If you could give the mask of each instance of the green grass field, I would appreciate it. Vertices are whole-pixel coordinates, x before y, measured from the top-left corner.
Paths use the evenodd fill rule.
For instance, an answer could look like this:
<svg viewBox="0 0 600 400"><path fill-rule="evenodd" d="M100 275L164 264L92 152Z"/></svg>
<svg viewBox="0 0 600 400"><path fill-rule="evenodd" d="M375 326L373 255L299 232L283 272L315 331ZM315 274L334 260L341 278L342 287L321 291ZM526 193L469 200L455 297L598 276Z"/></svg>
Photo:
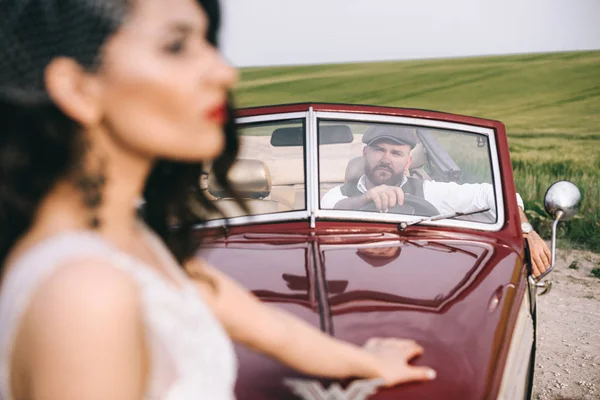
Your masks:
<svg viewBox="0 0 600 400"><path fill-rule="evenodd" d="M561 225L561 236L574 245L600 252L600 51L576 52L411 61L243 69L241 81L236 91L237 107L296 102L337 102L382 105L429 109L494 119L504 122L507 127L517 189L523 197L530 212L530 217L543 236L548 237L550 222L543 211L542 201L546 188L555 180L568 179L578 185L585 195L579 218Z"/></svg>

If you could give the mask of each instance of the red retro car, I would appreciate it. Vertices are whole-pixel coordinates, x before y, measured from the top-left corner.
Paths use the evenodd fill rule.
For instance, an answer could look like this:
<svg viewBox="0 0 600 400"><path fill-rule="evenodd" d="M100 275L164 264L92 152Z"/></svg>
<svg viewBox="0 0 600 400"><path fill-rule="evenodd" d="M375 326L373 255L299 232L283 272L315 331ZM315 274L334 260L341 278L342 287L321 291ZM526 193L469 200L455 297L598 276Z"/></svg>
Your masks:
<svg viewBox="0 0 600 400"><path fill-rule="evenodd" d="M414 383L386 389L367 381L339 382L301 375L275 361L241 347L237 349L240 363L237 396L241 399L362 399L521 399L530 397L536 341L536 296L549 289L548 281L532 277L519 221L518 206L505 129L501 122L431 111L385 107L314 103L271 106L238 110L242 150L230 176L245 199L251 212L249 216L224 195L209 173L202 182L226 218L210 215L198 234L210 238L199 255L244 285L264 301L277 305L332 335L360 345L372 337L412 338L425 347L425 354L413 363L431 366L439 372L435 382ZM413 134L412 162L403 175L416 184L418 195L405 194L404 205L387 208L373 203L355 207L339 207L341 199L350 198L374 174L385 177L390 171L371 165L364 148L385 153L370 139L389 130ZM577 212L580 192L569 182L560 182L547 191L546 208L557 220L567 219Z"/></svg>

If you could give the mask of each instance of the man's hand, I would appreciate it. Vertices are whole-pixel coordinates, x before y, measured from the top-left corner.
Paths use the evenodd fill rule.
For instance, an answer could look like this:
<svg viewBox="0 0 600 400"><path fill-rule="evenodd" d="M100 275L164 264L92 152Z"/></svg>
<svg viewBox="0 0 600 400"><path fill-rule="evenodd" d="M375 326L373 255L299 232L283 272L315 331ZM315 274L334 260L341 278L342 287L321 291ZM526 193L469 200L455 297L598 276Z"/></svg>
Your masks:
<svg viewBox="0 0 600 400"><path fill-rule="evenodd" d="M547 270L551 265L551 253L545 242L535 231L532 231L524 236L528 242L531 262L532 272L535 277L539 276Z"/></svg>
<svg viewBox="0 0 600 400"><path fill-rule="evenodd" d="M524 238L528 241L532 271L532 274L536 277L540 276L543 273L551 266L551 254L550 250L543 239L534 231L524 234ZM525 213L519 206L519 211L520 223L529 222Z"/></svg>
<svg viewBox="0 0 600 400"><path fill-rule="evenodd" d="M367 202L372 201L375 203L376 208L380 211L384 211L397 205L402 205L404 202L404 192L400 187L383 185L379 185L367 191L364 195L367 200Z"/></svg>

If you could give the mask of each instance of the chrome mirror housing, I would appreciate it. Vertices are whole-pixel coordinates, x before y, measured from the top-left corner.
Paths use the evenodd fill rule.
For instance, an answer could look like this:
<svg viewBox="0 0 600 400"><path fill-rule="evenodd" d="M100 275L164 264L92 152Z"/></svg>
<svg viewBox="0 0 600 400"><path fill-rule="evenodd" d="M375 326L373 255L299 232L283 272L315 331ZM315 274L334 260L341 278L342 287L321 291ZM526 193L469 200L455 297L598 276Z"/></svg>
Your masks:
<svg viewBox="0 0 600 400"><path fill-rule="evenodd" d="M546 212L556 220L560 219L564 221L572 218L579 210L582 198L580 190L572 183L568 181L558 181L550 186L545 194L544 205Z"/></svg>
<svg viewBox="0 0 600 400"><path fill-rule="evenodd" d="M582 198L581 192L576 185L568 181L558 181L550 186L546 192L544 200L544 206L547 213L553 217L551 245L551 266L535 280L539 282L553 270L555 266L556 242L556 233L558 222L568 220L575 216L579 210Z"/></svg>

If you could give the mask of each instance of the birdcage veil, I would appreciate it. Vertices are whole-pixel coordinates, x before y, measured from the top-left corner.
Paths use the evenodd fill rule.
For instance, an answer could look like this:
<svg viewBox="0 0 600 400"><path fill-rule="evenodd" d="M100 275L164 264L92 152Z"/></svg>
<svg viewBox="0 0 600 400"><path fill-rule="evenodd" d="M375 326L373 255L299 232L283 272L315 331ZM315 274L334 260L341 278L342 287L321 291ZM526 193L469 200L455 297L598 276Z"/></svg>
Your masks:
<svg viewBox="0 0 600 400"><path fill-rule="evenodd" d="M73 58L86 69L94 69L99 63L102 44L121 24L126 12L126 0L0 0L0 100L26 105L49 103L49 99L44 85L44 70L53 58L61 56Z"/></svg>

